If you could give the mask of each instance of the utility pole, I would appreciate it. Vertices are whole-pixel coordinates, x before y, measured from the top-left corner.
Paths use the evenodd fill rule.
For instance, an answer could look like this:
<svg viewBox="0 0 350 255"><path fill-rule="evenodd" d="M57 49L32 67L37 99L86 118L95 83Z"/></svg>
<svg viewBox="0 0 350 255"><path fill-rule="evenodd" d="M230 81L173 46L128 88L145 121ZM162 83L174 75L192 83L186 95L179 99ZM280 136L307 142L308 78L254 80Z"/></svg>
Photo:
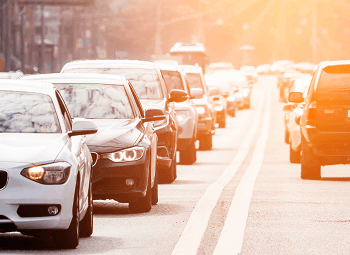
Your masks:
<svg viewBox="0 0 350 255"><path fill-rule="evenodd" d="M9 34L10 28L10 24L9 20L10 16L9 17L10 5L10 0L5 0L3 3L3 12L4 30L4 41L5 63L6 67L5 65L6 72L10 71L10 63L11 65L10 59L11 55L10 42Z"/></svg>
<svg viewBox="0 0 350 255"><path fill-rule="evenodd" d="M162 54L161 43L161 28L162 30L161 23L161 2L162 1L158 0L157 7L157 16L156 33L155 53L156 55L160 55Z"/></svg>
<svg viewBox="0 0 350 255"><path fill-rule="evenodd" d="M202 17L201 15L198 15L197 20L197 41L200 42L204 43L202 28ZM201 0L198 0L198 13L200 14L201 12Z"/></svg>
<svg viewBox="0 0 350 255"><path fill-rule="evenodd" d="M21 35L21 69L24 74L26 73L25 66L25 33L24 22L24 18L26 7L23 6L22 10L20 10L21 16Z"/></svg>
<svg viewBox="0 0 350 255"><path fill-rule="evenodd" d="M317 64L317 13L316 11L317 5L316 1L318 0L313 0L312 17L312 40L313 58L313 63Z"/></svg>

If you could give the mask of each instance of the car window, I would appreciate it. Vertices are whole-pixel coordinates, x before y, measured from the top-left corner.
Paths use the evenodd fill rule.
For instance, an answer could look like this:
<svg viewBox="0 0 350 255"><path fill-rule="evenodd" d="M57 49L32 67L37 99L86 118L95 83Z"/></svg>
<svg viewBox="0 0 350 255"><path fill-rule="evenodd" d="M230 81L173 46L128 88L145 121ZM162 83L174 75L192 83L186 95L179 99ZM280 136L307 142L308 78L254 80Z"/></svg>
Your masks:
<svg viewBox="0 0 350 255"><path fill-rule="evenodd" d="M174 89L184 90L184 87L180 73L177 71L175 71L161 70L168 92L169 93Z"/></svg>
<svg viewBox="0 0 350 255"><path fill-rule="evenodd" d="M106 68L92 67L94 68L85 67L87 68L69 69L64 70L64 73L91 73L108 74L121 75L130 81L134 88L137 94L140 99L161 99L164 97L162 91L157 71L154 69L132 68Z"/></svg>
<svg viewBox="0 0 350 255"><path fill-rule="evenodd" d="M0 132L7 133L61 133L61 130L54 106L50 96L44 94L27 92L9 91L0 91Z"/></svg>
<svg viewBox="0 0 350 255"><path fill-rule="evenodd" d="M61 84L56 83L55 85L62 95L70 112L73 117L80 117L90 119L130 119L134 117L130 103L123 85L90 84L67 84L69 83Z"/></svg>
<svg viewBox="0 0 350 255"><path fill-rule="evenodd" d="M196 73L186 73L186 79L187 83L190 88L200 88L204 90L204 87L201 79L200 74Z"/></svg>

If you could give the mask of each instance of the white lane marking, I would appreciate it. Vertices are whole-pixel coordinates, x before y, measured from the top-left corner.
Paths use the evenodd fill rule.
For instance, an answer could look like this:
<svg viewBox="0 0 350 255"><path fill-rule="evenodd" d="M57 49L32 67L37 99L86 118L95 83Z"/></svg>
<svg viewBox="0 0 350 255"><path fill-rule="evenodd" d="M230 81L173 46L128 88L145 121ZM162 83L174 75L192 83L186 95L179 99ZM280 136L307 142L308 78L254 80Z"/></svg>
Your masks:
<svg viewBox="0 0 350 255"><path fill-rule="evenodd" d="M258 109L255 114L252 125L247 135L242 143L236 156L230 164L216 181L208 187L202 198L198 201L181 236L172 253L172 255L186 254L187 255L196 255L202 238L206 230L212 211L215 207L225 185L232 179L239 168L242 164L248 153L253 139L258 129L261 118L264 99L266 98L266 87L265 87L259 102Z"/></svg>
<svg viewBox="0 0 350 255"><path fill-rule="evenodd" d="M271 85L267 97L264 114L264 119L261 134L258 139L257 144L254 150L250 165L249 166L241 180L237 188L227 215L227 217L215 250L213 254L216 255L232 255L239 254L241 251L250 204L253 193L256 178L261 168L263 162L265 149L269 132L270 120L270 96Z"/></svg>

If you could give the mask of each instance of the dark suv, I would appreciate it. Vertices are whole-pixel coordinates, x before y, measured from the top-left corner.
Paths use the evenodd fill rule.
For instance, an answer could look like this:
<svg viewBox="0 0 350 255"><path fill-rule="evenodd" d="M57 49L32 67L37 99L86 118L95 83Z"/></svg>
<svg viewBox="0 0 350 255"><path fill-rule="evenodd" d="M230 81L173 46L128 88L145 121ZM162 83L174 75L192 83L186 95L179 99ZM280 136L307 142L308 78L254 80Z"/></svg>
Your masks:
<svg viewBox="0 0 350 255"><path fill-rule="evenodd" d="M327 165L346 164L350 164L350 65L350 61L331 61L329 62L321 62L313 76L307 96L304 100L300 92L291 92L288 99L292 102L299 103L304 101L304 108L300 123L301 129L301 145L302 149L301 166L301 179L317 179L321 178L321 166Z"/></svg>

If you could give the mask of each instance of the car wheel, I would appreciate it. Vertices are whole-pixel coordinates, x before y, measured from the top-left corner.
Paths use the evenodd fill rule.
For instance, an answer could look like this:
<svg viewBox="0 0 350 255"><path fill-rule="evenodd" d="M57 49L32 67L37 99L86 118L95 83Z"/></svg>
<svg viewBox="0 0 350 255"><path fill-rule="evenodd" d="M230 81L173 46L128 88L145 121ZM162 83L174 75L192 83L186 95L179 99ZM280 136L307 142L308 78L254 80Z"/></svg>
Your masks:
<svg viewBox="0 0 350 255"><path fill-rule="evenodd" d="M295 151L292 149L291 145L289 146L290 152L290 163L300 163L300 152L299 150Z"/></svg>
<svg viewBox="0 0 350 255"><path fill-rule="evenodd" d="M170 184L171 183L177 178L177 168L176 157L176 153L174 153L174 158L173 156L172 162L169 168L167 169L163 169L162 174L162 183Z"/></svg>
<svg viewBox="0 0 350 255"><path fill-rule="evenodd" d="M303 179L307 179L316 180L321 178L321 167L317 162L309 148L307 146L305 140L306 139L302 137L302 147L301 166L301 178Z"/></svg>
<svg viewBox="0 0 350 255"><path fill-rule="evenodd" d="M152 205L152 197L151 180L151 176L149 176L147 185L147 189L145 197L138 198L135 202L130 202L129 205L129 210L134 213L150 212Z"/></svg>
<svg viewBox="0 0 350 255"><path fill-rule="evenodd" d="M289 133L287 129L285 130L284 139L286 144L289 144Z"/></svg>
<svg viewBox="0 0 350 255"><path fill-rule="evenodd" d="M80 229L79 224L79 184L77 183L73 202L72 215L72 220L68 229L64 230L56 230L53 234L53 239L55 243L55 247L56 246L60 248L72 249L76 248L79 244Z"/></svg>
<svg viewBox="0 0 350 255"><path fill-rule="evenodd" d="M158 202L158 170L156 170L155 175L154 185L152 189L152 205L156 205Z"/></svg>
<svg viewBox="0 0 350 255"><path fill-rule="evenodd" d="M188 149L180 151L180 163L185 165L189 165L195 163L196 161L196 155L195 140L193 139Z"/></svg>
<svg viewBox="0 0 350 255"><path fill-rule="evenodd" d="M204 150L211 150L212 146L212 134L210 133L211 134L203 135L202 137L199 141L199 149Z"/></svg>
<svg viewBox="0 0 350 255"><path fill-rule="evenodd" d="M88 206L86 214L83 219L80 223L80 237L88 237L92 235L93 231L93 203L92 188L92 184L91 179L89 184L88 201Z"/></svg>

